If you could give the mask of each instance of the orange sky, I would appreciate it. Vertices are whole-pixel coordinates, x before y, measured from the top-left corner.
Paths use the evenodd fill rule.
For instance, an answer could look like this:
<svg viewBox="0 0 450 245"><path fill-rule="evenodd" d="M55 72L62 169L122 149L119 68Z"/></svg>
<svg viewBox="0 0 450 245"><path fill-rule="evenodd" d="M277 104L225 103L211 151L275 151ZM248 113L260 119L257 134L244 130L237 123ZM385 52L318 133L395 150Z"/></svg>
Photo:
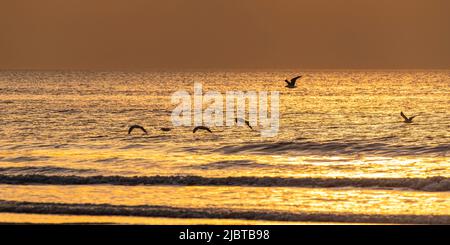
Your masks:
<svg viewBox="0 0 450 245"><path fill-rule="evenodd" d="M1 0L0 5L0 69L203 69L306 68L323 69L350 68L387 69L409 68L413 69L450 68L450 1L446 0L38 0Z"/></svg>

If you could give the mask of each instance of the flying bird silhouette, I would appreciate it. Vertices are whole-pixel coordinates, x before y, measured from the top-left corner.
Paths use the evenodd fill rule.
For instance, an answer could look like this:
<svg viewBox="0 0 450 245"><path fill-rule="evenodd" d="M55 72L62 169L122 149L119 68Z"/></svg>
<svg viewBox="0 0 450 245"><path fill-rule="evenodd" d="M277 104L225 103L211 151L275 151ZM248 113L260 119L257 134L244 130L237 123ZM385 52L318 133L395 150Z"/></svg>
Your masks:
<svg viewBox="0 0 450 245"><path fill-rule="evenodd" d="M248 120L245 120L241 118L235 118L235 122L238 123L236 122L241 121L245 122L245 123L249 128L253 130L253 129Z"/></svg>
<svg viewBox="0 0 450 245"><path fill-rule="evenodd" d="M128 133L129 134L131 134L132 131L137 128L137 129L141 129L145 134L149 134L148 133L142 126L138 125L133 125L129 128Z"/></svg>
<svg viewBox="0 0 450 245"><path fill-rule="evenodd" d="M202 126L198 126L193 129L193 133L196 133L196 131L201 130L205 130L209 132L209 133L213 133L212 132L208 127Z"/></svg>
<svg viewBox="0 0 450 245"><path fill-rule="evenodd" d="M409 117L409 118L402 112L399 114L404 118L404 122L407 123L412 123L412 121L417 115Z"/></svg>
<svg viewBox="0 0 450 245"><path fill-rule="evenodd" d="M296 88L296 81L303 76L300 76L302 75L292 78L289 82L286 78L285 82L288 84L284 87L291 88Z"/></svg>

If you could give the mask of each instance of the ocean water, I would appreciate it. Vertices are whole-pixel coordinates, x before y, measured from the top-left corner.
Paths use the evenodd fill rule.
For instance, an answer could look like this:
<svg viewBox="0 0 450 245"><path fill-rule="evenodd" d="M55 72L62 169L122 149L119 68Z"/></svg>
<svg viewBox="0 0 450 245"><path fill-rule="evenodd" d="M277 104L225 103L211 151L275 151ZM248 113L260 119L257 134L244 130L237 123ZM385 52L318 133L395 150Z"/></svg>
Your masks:
<svg viewBox="0 0 450 245"><path fill-rule="evenodd" d="M96 222L99 217L130 217L127 219L110 218L108 222L149 223L179 222L179 218L190 223L302 222L399 223L450 223L450 71L318 71L302 72L303 76L296 89L285 89L284 79L297 75L295 71L249 72L79 72L35 71L1 71L0 77L0 222L32 222L35 216L48 222L65 220L60 215L83 217L83 222ZM172 110L178 105L171 102L171 94L182 89L193 95L194 82L202 83L204 91L280 91L280 129L275 137L261 137L258 127L211 127L213 133L202 132L192 133L192 127L173 127L171 120ZM137 131L127 135L128 127L134 124L143 125L150 134L144 135ZM400 111L409 116L418 115L411 124L404 123ZM160 127L171 127L172 131L162 132Z"/></svg>

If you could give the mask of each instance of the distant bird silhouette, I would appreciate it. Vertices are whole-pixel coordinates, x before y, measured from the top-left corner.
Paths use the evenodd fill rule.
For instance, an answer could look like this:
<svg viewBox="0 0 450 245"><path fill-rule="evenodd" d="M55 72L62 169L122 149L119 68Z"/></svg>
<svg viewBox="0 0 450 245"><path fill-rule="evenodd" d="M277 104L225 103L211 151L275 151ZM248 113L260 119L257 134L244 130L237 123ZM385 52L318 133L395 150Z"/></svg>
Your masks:
<svg viewBox="0 0 450 245"><path fill-rule="evenodd" d="M166 128L162 127L164 128L160 128L160 130L166 132L171 131L171 128Z"/></svg>
<svg viewBox="0 0 450 245"><path fill-rule="evenodd" d="M247 126L251 129L253 130L253 129L250 124L248 120L245 120L241 118L235 118L235 122L237 123L239 121L244 121Z"/></svg>
<svg viewBox="0 0 450 245"><path fill-rule="evenodd" d="M296 81L303 76L299 76L292 78L289 82L286 78L285 82L288 84L284 87L291 88L296 88Z"/></svg>
<svg viewBox="0 0 450 245"><path fill-rule="evenodd" d="M205 130L209 132L209 133L213 133L212 132L208 127L202 126L198 126L193 129L193 133L197 133L195 132L199 130L202 129L200 130Z"/></svg>
<svg viewBox="0 0 450 245"><path fill-rule="evenodd" d="M405 116L406 115L402 112L399 114L404 118L404 122L407 123L412 123L412 121L417 115L410 117L409 118Z"/></svg>
<svg viewBox="0 0 450 245"><path fill-rule="evenodd" d="M138 125L133 125L129 128L128 133L129 134L131 134L132 131L137 128L137 129L141 129L145 134L149 134L148 133L142 126Z"/></svg>

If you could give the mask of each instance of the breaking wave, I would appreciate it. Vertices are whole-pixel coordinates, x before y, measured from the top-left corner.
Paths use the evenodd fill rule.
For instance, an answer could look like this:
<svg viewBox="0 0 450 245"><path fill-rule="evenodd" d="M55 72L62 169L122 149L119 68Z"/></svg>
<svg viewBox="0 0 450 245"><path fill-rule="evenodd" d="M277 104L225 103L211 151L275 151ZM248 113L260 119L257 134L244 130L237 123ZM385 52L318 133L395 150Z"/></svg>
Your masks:
<svg viewBox="0 0 450 245"><path fill-rule="evenodd" d="M62 176L51 176L34 174L32 175L0 175L0 184L22 184L20 185L35 184L64 185L88 185L99 184L122 185L172 185L205 186L244 186L267 187L306 187L329 188L345 187L366 188L385 188L389 189L396 188L401 188L425 191L450 191L450 178L437 176L438 177L418 178L293 178L271 177L224 177L213 178L197 176L136 176L132 177L120 176L76 176L72 175Z"/></svg>
<svg viewBox="0 0 450 245"><path fill-rule="evenodd" d="M12 174L16 175L19 174L23 175L44 174L90 174L97 172L96 170L90 169L81 169L67 168L59 167L47 166L37 167L33 166L30 166L26 167L0 167L0 174Z"/></svg>
<svg viewBox="0 0 450 245"><path fill-rule="evenodd" d="M305 212L297 212L293 213L289 212L258 210L230 209L196 208L185 208L165 206L141 205L135 206L100 204L76 204L54 203L21 202L0 200L0 212L47 214L84 215L134 216L149 217L190 218L209 218L232 219L262 220L279 221L299 221L332 222L378 223L392 223L415 224L450 224L450 215L392 215L337 213Z"/></svg>
<svg viewBox="0 0 450 245"><path fill-rule="evenodd" d="M271 165L259 163L249 160L231 160L229 161L225 160L223 161L218 161L199 165L189 166L188 167L188 168L201 169L205 170L220 169L241 168L248 168L263 167L267 167L271 166Z"/></svg>
<svg viewBox="0 0 450 245"><path fill-rule="evenodd" d="M368 154L392 156L413 155L436 155L447 154L450 150L450 144L443 144L431 146L429 145L394 145L385 143L377 142L370 143L366 142L354 142L332 141L324 142L302 141L295 141L293 142L280 142L256 143L245 145L234 145L224 146L214 150L214 151L226 154L249 153L269 154L292 153L327 154L341 154L345 155L363 153Z"/></svg>

